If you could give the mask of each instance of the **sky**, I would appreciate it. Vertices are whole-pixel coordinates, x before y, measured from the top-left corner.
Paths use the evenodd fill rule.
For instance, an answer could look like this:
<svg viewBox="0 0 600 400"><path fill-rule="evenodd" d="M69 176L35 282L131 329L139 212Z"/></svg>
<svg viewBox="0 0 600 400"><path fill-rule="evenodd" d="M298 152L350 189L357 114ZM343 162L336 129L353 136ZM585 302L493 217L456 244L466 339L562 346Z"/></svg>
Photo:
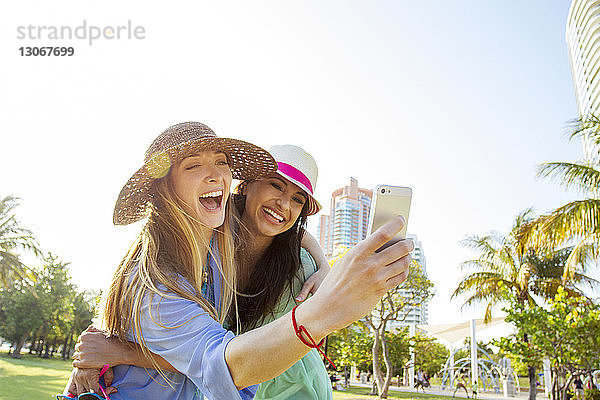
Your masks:
<svg viewBox="0 0 600 400"><path fill-rule="evenodd" d="M465 236L492 231L508 232L516 214L529 206L542 213L582 196L535 177L535 167L542 162L580 159L583 151L579 140L568 141L568 122L578 115L564 34L569 1L545 0L491 2L474 0L420 2L403 0L357 1L272 1L116 2L24 1L7 3L0 17L0 51L3 57L0 78L0 141L3 151L0 172L0 196L15 195L22 199L17 213L21 222L33 231L44 249L71 263L73 280L82 288L104 288L141 226L115 227L111 224L114 202L123 184L142 164L144 150L161 131L174 123L193 120L208 124L219 136L240 138L265 147L288 143L302 146L315 157L320 168L316 196L327 211L331 192L356 177L361 187L371 188L378 184L409 186L414 190L408 229L422 240L429 276L436 286L436 295L430 304L430 323L452 323L483 316L484 305L462 310L460 299L450 300L450 295L463 274L460 263L474 256L458 244ZM19 26L81 26L85 19L87 27L130 25L143 28L143 39L86 39L18 38ZM72 46L76 53L70 57L21 57L20 46ZM313 217L309 229L316 234L317 217Z"/></svg>

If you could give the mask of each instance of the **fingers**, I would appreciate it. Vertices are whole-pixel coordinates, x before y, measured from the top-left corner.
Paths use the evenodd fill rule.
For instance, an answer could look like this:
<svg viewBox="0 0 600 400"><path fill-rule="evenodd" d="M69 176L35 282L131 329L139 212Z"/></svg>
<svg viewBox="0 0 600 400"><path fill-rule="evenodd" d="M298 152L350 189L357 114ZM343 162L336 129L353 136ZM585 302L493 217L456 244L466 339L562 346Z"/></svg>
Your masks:
<svg viewBox="0 0 600 400"><path fill-rule="evenodd" d="M295 300L299 302L301 302L305 300L310 292L311 292L314 286L314 281L310 277L304 284L300 292L296 297Z"/></svg>
<svg viewBox="0 0 600 400"><path fill-rule="evenodd" d="M87 391L81 382L74 382L75 388L76 389L72 392L71 393L77 396L78 396L81 394L86 392Z"/></svg>
<svg viewBox="0 0 600 400"><path fill-rule="evenodd" d="M87 332L105 332L100 329L99 329L92 325L91 325L84 331Z"/></svg>
<svg viewBox="0 0 600 400"><path fill-rule="evenodd" d="M109 386L105 388L105 391L108 396L109 395L118 391L117 388L112 386Z"/></svg>
<svg viewBox="0 0 600 400"><path fill-rule="evenodd" d="M111 386L114 377L114 373L112 368L108 368L104 374L103 376L104 380L105 386Z"/></svg>
<svg viewBox="0 0 600 400"><path fill-rule="evenodd" d="M393 218L364 240L354 247L357 256L369 256L391 239L399 232L401 231L405 224L405 219L400 215Z"/></svg>
<svg viewBox="0 0 600 400"><path fill-rule="evenodd" d="M101 393L99 382L99 372L98 370L86 369L84 383L87 389L96 393Z"/></svg>
<svg viewBox="0 0 600 400"><path fill-rule="evenodd" d="M407 269L401 273L388 279L386 282L388 290L390 290L396 287L401 284L407 279L409 274L409 270Z"/></svg>
<svg viewBox="0 0 600 400"><path fill-rule="evenodd" d="M70 392L76 395L79 395L88 391L92 391L95 393L101 393L99 382L99 370L95 369L85 369L77 368L74 370L72 386L74 385L74 391L72 391L70 386Z"/></svg>
<svg viewBox="0 0 600 400"><path fill-rule="evenodd" d="M414 250L414 241L411 239L404 239L388 247L380 252L373 255L373 261L378 264L387 265L399 260L407 255Z"/></svg>
<svg viewBox="0 0 600 400"><path fill-rule="evenodd" d="M385 283L385 291L389 290L397 286L406 280L408 276L409 268L412 258L410 254L403 257L389 265L381 270L382 279Z"/></svg>
<svg viewBox="0 0 600 400"><path fill-rule="evenodd" d="M71 374L68 381L66 386L64 390L63 389L63 394L67 395L65 394L71 393L75 394L76 390L76 386L74 381L75 369L74 369Z"/></svg>
<svg viewBox="0 0 600 400"><path fill-rule="evenodd" d="M109 368L105 373L103 376L105 385L105 393L108 395L117 392L117 388L112 386L112 382L114 378L114 375L113 368Z"/></svg>

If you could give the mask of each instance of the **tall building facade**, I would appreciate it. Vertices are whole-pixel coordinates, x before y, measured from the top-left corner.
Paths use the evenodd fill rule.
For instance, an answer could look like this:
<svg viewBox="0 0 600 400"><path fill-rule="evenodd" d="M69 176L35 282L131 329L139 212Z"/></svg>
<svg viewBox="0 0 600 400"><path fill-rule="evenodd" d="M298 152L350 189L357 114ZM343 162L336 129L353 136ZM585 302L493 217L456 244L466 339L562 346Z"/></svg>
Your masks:
<svg viewBox="0 0 600 400"><path fill-rule="evenodd" d="M392 323L392 327L396 327L410 325L428 324L428 302L425 302L418 307L412 308L408 313L404 321L394 322ZM422 268L423 273L427 276L426 259L422 243L415 234L407 234L407 237L414 241L415 247L412 253L412 257ZM400 289L400 293L404 296L408 298L410 297L410 292L402 289Z"/></svg>
<svg viewBox="0 0 600 400"><path fill-rule="evenodd" d="M330 214L321 216L319 222L319 241L327 257L331 257L342 248L349 248L365 238L367 233L372 191L370 190L358 187L358 181L351 177L350 180L350 185L335 190L332 194L330 204Z"/></svg>
<svg viewBox="0 0 600 400"><path fill-rule="evenodd" d="M573 0L568 14L566 30L566 39L579 114L584 117L590 114L600 117L600 1L594 0ZM589 160L598 161L598 150L588 136L583 136L584 157Z"/></svg>

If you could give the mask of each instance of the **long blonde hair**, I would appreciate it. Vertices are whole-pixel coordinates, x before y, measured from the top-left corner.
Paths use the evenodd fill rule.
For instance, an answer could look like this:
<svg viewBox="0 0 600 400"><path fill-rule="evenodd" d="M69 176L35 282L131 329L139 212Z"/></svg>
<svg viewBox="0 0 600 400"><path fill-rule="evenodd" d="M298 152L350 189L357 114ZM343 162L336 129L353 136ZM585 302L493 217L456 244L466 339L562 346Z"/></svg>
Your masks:
<svg viewBox="0 0 600 400"><path fill-rule="evenodd" d="M169 382L164 373L155 361L146 345L141 326L141 314L143 304L152 300L144 296L180 297L197 303L213 318L223 324L235 300L236 271L234 257L234 243L231 228L232 211L228 199L225 211L225 220L222 226L214 230L214 239L218 246L218 254L214 254L201 230L209 229L188 213L182 200L177 197L168 176L156 181L148 220L117 269L104 302L101 319L108 333L126 341L126 332L132 332L136 341L141 346L142 355L151 360L153 366L165 380ZM216 261L222 278L220 301L217 309L200 294L205 274L210 272L202 256L206 248ZM153 317L154 322L166 329L173 329L179 326L165 326ZM192 286L186 288L178 277L182 277ZM167 290L159 289L162 284Z"/></svg>

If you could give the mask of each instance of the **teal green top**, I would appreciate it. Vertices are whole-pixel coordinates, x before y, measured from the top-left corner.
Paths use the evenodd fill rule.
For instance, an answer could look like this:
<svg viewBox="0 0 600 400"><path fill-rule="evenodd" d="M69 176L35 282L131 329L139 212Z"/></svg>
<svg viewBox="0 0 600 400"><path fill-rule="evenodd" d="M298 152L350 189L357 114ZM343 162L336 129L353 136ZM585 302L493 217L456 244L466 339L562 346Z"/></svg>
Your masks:
<svg viewBox="0 0 600 400"><path fill-rule="evenodd" d="M260 384L254 400L271 400L332 400L332 392L330 380L320 355L316 349L313 349L300 360L279 376ZM293 283L292 292L286 290L275 307L273 314L266 318L263 324L269 323L287 313L297 304L294 298L298 295L306 279L317 270L314 260L305 249L301 249L301 263L303 271L298 271Z"/></svg>

